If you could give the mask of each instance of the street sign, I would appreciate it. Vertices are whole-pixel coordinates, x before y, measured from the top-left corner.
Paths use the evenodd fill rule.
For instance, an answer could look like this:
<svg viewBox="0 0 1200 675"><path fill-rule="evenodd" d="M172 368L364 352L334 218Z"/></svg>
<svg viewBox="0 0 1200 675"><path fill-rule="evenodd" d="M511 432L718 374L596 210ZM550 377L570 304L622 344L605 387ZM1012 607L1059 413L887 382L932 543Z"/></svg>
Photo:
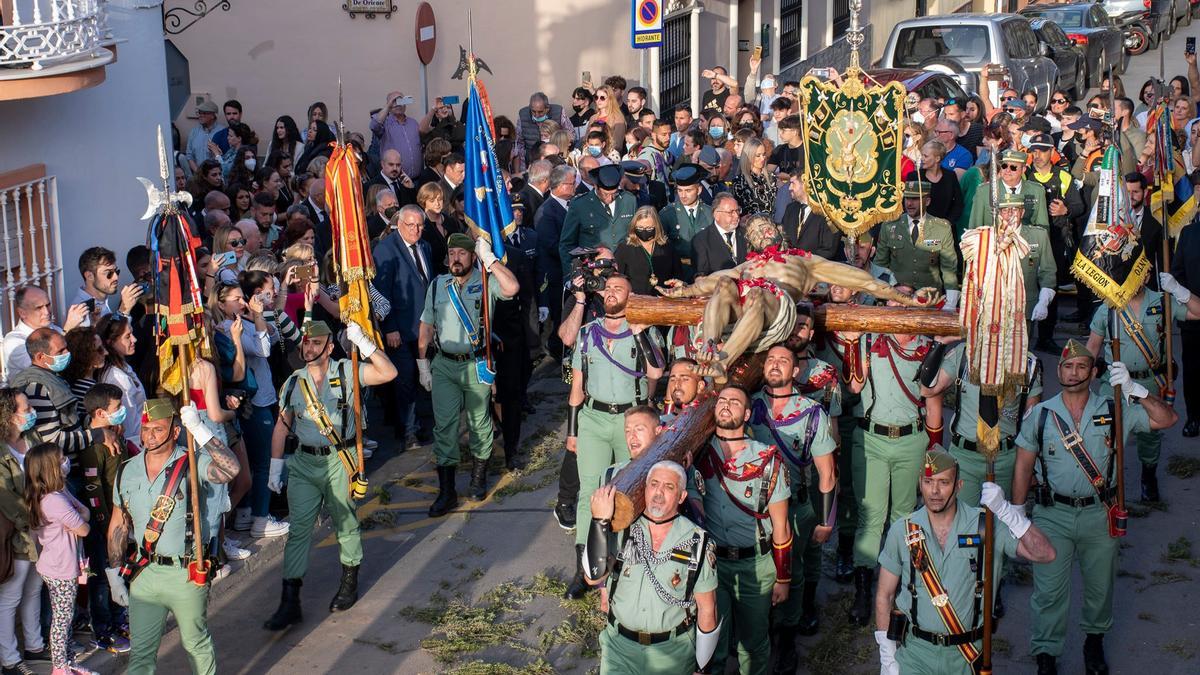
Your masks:
<svg viewBox="0 0 1200 675"><path fill-rule="evenodd" d="M631 46L636 49L643 49L662 46L663 38L663 11L662 4L664 0L631 0Z"/></svg>
<svg viewBox="0 0 1200 675"><path fill-rule="evenodd" d="M416 31L415 35L417 55L422 64L427 65L432 61L436 45L436 37L435 20L433 10L428 2L422 2L418 7L416 21Z"/></svg>

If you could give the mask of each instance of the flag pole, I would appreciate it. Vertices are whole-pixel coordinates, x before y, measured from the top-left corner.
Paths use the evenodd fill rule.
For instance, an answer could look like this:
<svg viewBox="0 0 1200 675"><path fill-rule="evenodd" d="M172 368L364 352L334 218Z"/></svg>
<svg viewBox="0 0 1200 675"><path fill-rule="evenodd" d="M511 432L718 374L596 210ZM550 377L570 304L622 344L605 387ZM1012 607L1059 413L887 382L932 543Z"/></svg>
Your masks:
<svg viewBox="0 0 1200 675"><path fill-rule="evenodd" d="M482 294L483 300L481 304L481 338L484 343L484 350L485 362L488 369L495 371L491 347L491 320L489 308L489 274L485 266L480 262L479 266L481 274ZM471 88L477 87L476 79L477 71L473 43L473 12L468 6L468 40L469 44L468 65L468 81ZM479 227L477 237L483 237L483 231ZM494 248L495 242L489 242Z"/></svg>
<svg viewBox="0 0 1200 675"><path fill-rule="evenodd" d="M1113 416L1114 460L1116 465L1117 495L1109 518L1110 536L1126 536L1127 514L1125 507L1126 480L1125 480L1124 457L1125 436L1123 425L1123 405L1122 386L1113 386L1114 412ZM1121 216L1127 213L1127 204L1121 203L1121 187L1117 180L1121 179L1119 165L1120 154L1119 131L1115 116L1115 91L1112 65L1108 64L1109 92L1109 126L1111 142L1116 149L1116 160L1110 169L1113 174L1114 208L1109 209L1109 225L1119 224ZM1111 308L1109 325L1113 338L1110 342L1113 363L1120 361L1120 343L1115 313Z"/></svg>

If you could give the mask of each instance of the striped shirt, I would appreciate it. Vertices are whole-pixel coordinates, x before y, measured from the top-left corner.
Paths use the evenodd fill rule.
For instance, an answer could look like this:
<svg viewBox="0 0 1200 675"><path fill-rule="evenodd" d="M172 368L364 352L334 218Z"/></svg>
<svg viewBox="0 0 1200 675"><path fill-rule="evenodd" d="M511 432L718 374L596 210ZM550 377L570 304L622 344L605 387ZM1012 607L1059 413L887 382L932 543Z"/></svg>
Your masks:
<svg viewBox="0 0 1200 675"><path fill-rule="evenodd" d="M53 405L48 389L40 383L32 382L22 389L36 415L36 422L33 430L42 442L56 443L63 450L64 455L74 460L78 453L93 442L100 440L99 434L94 440L91 431L83 426L81 416L73 411L61 411Z"/></svg>

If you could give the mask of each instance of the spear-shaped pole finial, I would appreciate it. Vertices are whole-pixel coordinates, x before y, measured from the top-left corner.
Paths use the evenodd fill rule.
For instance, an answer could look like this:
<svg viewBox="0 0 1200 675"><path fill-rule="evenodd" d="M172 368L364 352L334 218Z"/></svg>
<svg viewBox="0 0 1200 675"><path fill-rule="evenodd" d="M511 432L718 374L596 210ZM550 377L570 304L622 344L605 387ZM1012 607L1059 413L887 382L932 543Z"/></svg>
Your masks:
<svg viewBox="0 0 1200 675"><path fill-rule="evenodd" d="M157 144L160 174L162 188L157 188L152 181L143 177L137 177L146 190L148 201L147 209L141 219L145 221L158 212L169 213L174 212L176 208L175 201L183 202L185 208L190 207L192 200L191 194L187 192L173 194L171 163L166 150L161 124L157 128Z"/></svg>
<svg viewBox="0 0 1200 675"><path fill-rule="evenodd" d="M337 132L337 143L342 146L345 142L344 110L343 105L343 88L342 79L339 75L338 80L338 109Z"/></svg>

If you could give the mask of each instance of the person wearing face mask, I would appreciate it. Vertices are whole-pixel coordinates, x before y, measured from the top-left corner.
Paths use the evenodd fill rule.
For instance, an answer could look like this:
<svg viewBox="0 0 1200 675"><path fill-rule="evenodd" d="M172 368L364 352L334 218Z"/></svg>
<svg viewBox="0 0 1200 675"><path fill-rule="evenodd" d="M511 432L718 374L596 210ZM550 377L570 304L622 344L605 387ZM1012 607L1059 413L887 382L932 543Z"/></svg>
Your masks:
<svg viewBox="0 0 1200 675"><path fill-rule="evenodd" d="M645 295L657 295L656 287L668 281L680 279L682 271L679 257L674 254L657 213L652 206L643 206L636 211L630 222L628 234L614 252L618 269L629 278L634 293Z"/></svg>
<svg viewBox="0 0 1200 675"><path fill-rule="evenodd" d="M572 114L568 117L574 130L574 136L576 140L582 139L585 135L588 124L596 112L593 107L594 95L592 91L585 87L577 87L572 94Z"/></svg>
<svg viewBox="0 0 1200 675"><path fill-rule="evenodd" d="M554 121L563 129L571 129L575 126L561 105L551 103L546 94L540 91L532 94L529 100L529 104L518 111L518 118L515 126L517 145L514 149L516 155L521 161L522 166L528 165L527 159L532 159L532 151L537 144L542 141L539 125L546 120ZM575 103L580 103L576 98Z"/></svg>
<svg viewBox="0 0 1200 675"><path fill-rule="evenodd" d="M564 220L558 247L562 266L563 278L568 278L573 259L571 251L577 247L592 247L603 244L613 251L629 230L629 224L637 208L636 198L627 192L619 189L624 174L620 166L606 165L592 170L589 175L595 185L595 189L571 201Z"/></svg>
<svg viewBox="0 0 1200 675"><path fill-rule="evenodd" d="M708 119L706 131L707 137L706 142L710 145L720 148L724 147L727 140L729 140L728 121L723 117L719 111L706 111L705 115Z"/></svg>

